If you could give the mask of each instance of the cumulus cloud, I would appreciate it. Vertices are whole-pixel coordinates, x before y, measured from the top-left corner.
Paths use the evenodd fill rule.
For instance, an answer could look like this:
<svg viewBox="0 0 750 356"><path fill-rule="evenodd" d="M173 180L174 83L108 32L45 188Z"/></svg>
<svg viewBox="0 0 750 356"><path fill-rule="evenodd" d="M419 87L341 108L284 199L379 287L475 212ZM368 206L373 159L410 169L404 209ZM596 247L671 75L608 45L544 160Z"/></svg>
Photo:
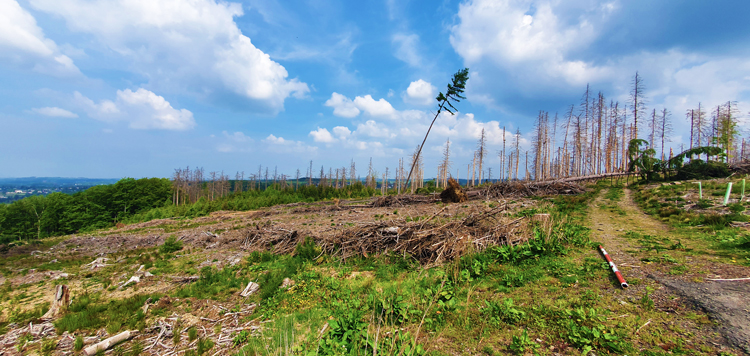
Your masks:
<svg viewBox="0 0 750 356"><path fill-rule="evenodd" d="M69 57L62 53L54 41L47 38L41 28L37 26L36 20L29 12L22 8L16 0L1 0L0 5L0 59L8 61L19 67L54 76L66 76L79 75L80 71Z"/></svg>
<svg viewBox="0 0 750 356"><path fill-rule="evenodd" d="M36 9L60 16L64 19L71 30L90 34L102 44L121 56L131 61L134 70L144 75L157 87L189 88L192 92L214 94L231 93L256 103L275 113L282 110L285 99L289 97L304 97L309 91L307 84L290 78L286 69L253 44L250 38L242 34L233 18L243 15L242 4L210 0L175 0L153 1L143 0L129 1L39 0L29 1Z"/></svg>
<svg viewBox="0 0 750 356"><path fill-rule="evenodd" d="M334 115L347 118L353 118L358 116L361 112L365 112L369 116L377 117L396 118L397 112L389 102L382 98L378 100L373 99L371 95L359 96L352 100L341 94L334 92L331 97L323 105L334 108Z"/></svg>
<svg viewBox="0 0 750 356"><path fill-rule="evenodd" d="M317 130L311 131L308 136L311 136L315 142L327 143L331 143L335 141L335 139L327 129L318 127Z"/></svg>
<svg viewBox="0 0 750 356"><path fill-rule="evenodd" d="M364 97L358 96L354 99L354 103L358 108L362 110L366 113L372 116L379 117L383 117L394 118L396 111L393 107L389 102L382 98L377 101L373 99L371 95L365 95Z"/></svg>
<svg viewBox="0 0 750 356"><path fill-rule="evenodd" d="M341 138L345 138L351 135L351 131L346 127L342 126L337 126L333 128L333 131L335 135Z"/></svg>
<svg viewBox="0 0 750 356"><path fill-rule="evenodd" d="M404 102L419 105L429 105L434 103L434 98L436 98L437 88L430 83L423 80L424 79L419 79L419 80L411 82L408 88L402 95Z"/></svg>
<svg viewBox="0 0 750 356"><path fill-rule="evenodd" d="M330 107L334 107L334 115L341 117L350 118L356 117L360 114L360 110L356 106L352 100L341 94L333 92L331 98L326 101L324 105Z"/></svg>
<svg viewBox="0 0 750 356"><path fill-rule="evenodd" d="M585 14L573 23L560 20L551 2L511 1L476 0L460 5L458 16L461 21L452 30L450 41L457 53L462 56L468 65L479 64L485 61L506 69L521 67L534 68L528 73L537 73L543 77L561 79L571 84L578 84L590 82L605 74L608 70L574 58L570 54L579 49L587 47L596 39L595 19L607 16L608 12Z"/></svg>
<svg viewBox="0 0 750 356"><path fill-rule="evenodd" d="M78 115L70 111L61 108L55 107L43 107L41 108L33 108L32 111L41 115L53 117L72 118L77 118Z"/></svg>
<svg viewBox="0 0 750 356"><path fill-rule="evenodd" d="M192 112L185 109L175 109L162 97L146 89L140 88L135 92L129 89L122 91L118 89L116 100L102 100L97 103L78 92L74 93L75 102L85 110L90 117L107 122L114 122L123 121L128 122L129 128L139 129L187 130L193 128L195 124Z"/></svg>

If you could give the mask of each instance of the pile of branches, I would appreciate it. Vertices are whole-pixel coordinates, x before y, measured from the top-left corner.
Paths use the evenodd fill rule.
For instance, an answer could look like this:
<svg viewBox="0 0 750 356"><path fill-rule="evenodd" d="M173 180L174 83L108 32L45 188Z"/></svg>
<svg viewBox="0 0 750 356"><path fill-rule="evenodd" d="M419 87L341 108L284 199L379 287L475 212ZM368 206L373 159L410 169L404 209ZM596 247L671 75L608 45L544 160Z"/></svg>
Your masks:
<svg viewBox="0 0 750 356"><path fill-rule="evenodd" d="M743 161L733 164L729 167L732 172L738 174L750 174L750 161L744 160Z"/></svg>
<svg viewBox="0 0 750 356"><path fill-rule="evenodd" d="M517 198L533 196L566 195L572 195L584 193L586 191L579 185L574 183L557 180L558 181L530 182L522 182L518 181L508 182L499 182L484 188L481 195L487 199L508 198Z"/></svg>
<svg viewBox="0 0 750 356"><path fill-rule="evenodd" d="M402 195L398 196L390 195L378 197L369 204L370 207L382 207L403 206L417 204L428 203L432 203L438 200L431 196L426 196L410 194L411 195Z"/></svg>
<svg viewBox="0 0 750 356"><path fill-rule="evenodd" d="M258 224L256 227L247 230L245 238L241 245L241 249L246 250L269 250L279 255L286 254L292 254L295 250L297 245L303 240L296 230L291 230L275 227L262 227Z"/></svg>
<svg viewBox="0 0 750 356"><path fill-rule="evenodd" d="M365 256L391 252L411 256L423 264L435 264L458 258L468 251L481 251L492 245L516 245L524 242L528 239L522 234L523 226L520 219L503 221L498 215L505 208L497 208L483 213L471 214L466 219L434 224L432 220L444 211L444 209L425 221L396 223L392 222L371 222L342 231L318 243L325 252L345 259L360 255Z"/></svg>

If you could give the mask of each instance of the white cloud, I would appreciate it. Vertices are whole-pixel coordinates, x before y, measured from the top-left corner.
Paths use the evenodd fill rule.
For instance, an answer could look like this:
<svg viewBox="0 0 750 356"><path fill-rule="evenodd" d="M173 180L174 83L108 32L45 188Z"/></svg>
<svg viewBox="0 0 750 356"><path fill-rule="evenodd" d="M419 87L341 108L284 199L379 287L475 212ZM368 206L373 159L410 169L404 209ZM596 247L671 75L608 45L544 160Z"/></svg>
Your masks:
<svg viewBox="0 0 750 356"><path fill-rule="evenodd" d="M311 136L315 142L327 143L331 143L335 141L336 140L327 129L318 127L317 130L311 131L308 136Z"/></svg>
<svg viewBox="0 0 750 356"><path fill-rule="evenodd" d="M433 103L436 96L437 88L430 83L423 80L424 79L419 79L419 80L411 82L409 86L402 96L404 101L403 102L420 105L429 105Z"/></svg>
<svg viewBox="0 0 750 356"><path fill-rule="evenodd" d="M37 26L36 20L29 12L22 8L16 0L0 0L0 57L20 67L29 69L41 73L56 76L64 76L79 75L80 71L69 57L62 53L54 41L47 38L41 28Z"/></svg>
<svg viewBox="0 0 750 356"><path fill-rule="evenodd" d="M451 29L450 42L456 51L473 70L491 67L501 68L524 85L539 84L538 81L563 81L568 84L577 85L585 84L612 75L612 70L608 65L600 66L575 58L578 51L586 48L597 39L597 26L606 20L615 7L601 7L594 11L581 13L577 20L572 22L561 20L556 12L561 3L547 1L535 2L529 0L513 1L475 0L460 5L458 15L460 22Z"/></svg>
<svg viewBox="0 0 750 356"><path fill-rule="evenodd" d="M226 131L223 131L222 133L226 139L231 140L231 141L240 143L247 142L253 142L253 139L247 136L242 132L235 132L231 134Z"/></svg>
<svg viewBox="0 0 750 356"><path fill-rule="evenodd" d="M358 125L356 131L357 134L378 138L393 138L397 135L393 133L384 125L378 123L373 120L369 120L362 124Z"/></svg>
<svg viewBox="0 0 750 356"><path fill-rule="evenodd" d="M333 131L335 135L341 138L345 138L351 135L351 131L346 127L342 126L337 126L333 128Z"/></svg>
<svg viewBox="0 0 750 356"><path fill-rule="evenodd" d="M395 57L413 67L419 68L424 65L422 57L418 54L417 46L419 42L419 36L415 34L409 34L397 33L392 38L392 43L396 46L396 50L394 54Z"/></svg>
<svg viewBox="0 0 750 356"><path fill-rule="evenodd" d="M309 155L313 155L317 152L318 148L314 146L310 146L301 141L287 140L282 137L278 137L270 133L266 138L260 142L267 144L265 146L266 151L277 153L303 153Z"/></svg>
<svg viewBox="0 0 750 356"><path fill-rule="evenodd" d="M357 108L352 100L341 94L333 92L331 98L326 101L324 105L330 107L334 107L334 115L341 117L350 118L356 117L360 114L360 110Z"/></svg>
<svg viewBox="0 0 750 356"><path fill-rule="evenodd" d="M323 105L334 108L334 115L347 118L353 118L364 112L370 116L377 117L396 118L397 112L389 102L382 98L378 100L374 100L371 95L359 96L352 100L341 94L334 92L331 97Z"/></svg>
<svg viewBox="0 0 750 356"><path fill-rule="evenodd" d="M234 21L234 17L243 15L242 5L237 3L217 2L213 0L164 0L160 1L140 0L127 1L41 0L29 0L34 8L63 17L71 30L90 34L109 49L131 61L134 70L147 77L152 85L158 88L173 88L178 91L184 88L200 94L219 95L229 92L262 105L265 109L275 113L283 109L284 100L290 96L301 97L310 91L306 84L296 79L289 79L286 69L255 46L247 36L243 35Z"/></svg>
<svg viewBox="0 0 750 356"><path fill-rule="evenodd" d="M55 107L43 107L41 108L33 108L32 111L45 116L55 117L72 118L77 118L78 115L70 111L61 108Z"/></svg>
<svg viewBox="0 0 750 356"><path fill-rule="evenodd" d="M393 107L389 102L382 98L376 101L372 97L371 95L365 95L364 97L358 96L354 99L354 104L360 109L366 113L372 116L377 117L382 117L395 118L396 111Z"/></svg>
<svg viewBox="0 0 750 356"><path fill-rule="evenodd" d="M98 104L78 92L74 93L75 101L87 112L90 117L107 122L127 121L130 128L141 129L187 130L196 126L192 113L185 109L176 110L162 97L148 90L141 88L134 92L129 89L122 91L118 90L116 101L102 100Z"/></svg>

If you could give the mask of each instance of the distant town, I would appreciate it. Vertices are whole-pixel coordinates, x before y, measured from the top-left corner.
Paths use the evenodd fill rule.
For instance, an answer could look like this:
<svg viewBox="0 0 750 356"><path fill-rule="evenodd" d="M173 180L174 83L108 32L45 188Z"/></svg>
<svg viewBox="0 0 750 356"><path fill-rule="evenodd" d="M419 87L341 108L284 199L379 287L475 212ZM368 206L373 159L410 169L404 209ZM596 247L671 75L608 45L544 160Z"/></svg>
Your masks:
<svg viewBox="0 0 750 356"><path fill-rule="evenodd" d="M27 197L36 195L45 196L52 193L58 192L68 194L74 194L78 192L83 191L93 186L107 184L115 184L119 179L68 178L52 177L26 177L24 178L0 178L0 204L5 203L10 203Z"/></svg>

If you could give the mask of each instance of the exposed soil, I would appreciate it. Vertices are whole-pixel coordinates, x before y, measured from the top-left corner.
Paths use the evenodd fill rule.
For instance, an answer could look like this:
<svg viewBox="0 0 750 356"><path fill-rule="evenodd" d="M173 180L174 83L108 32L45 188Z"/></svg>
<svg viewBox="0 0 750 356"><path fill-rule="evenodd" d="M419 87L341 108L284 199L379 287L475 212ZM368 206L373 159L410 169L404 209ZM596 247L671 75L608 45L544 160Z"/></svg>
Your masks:
<svg viewBox="0 0 750 356"><path fill-rule="evenodd" d="M589 225L592 229L592 239L602 244L631 286L622 293L634 300L653 290L650 296L657 308L668 312L685 313L691 308L705 311L714 322L714 327L722 335L716 342L750 353L750 281L713 281L709 279L730 279L750 276L750 268L723 262L721 257L709 250L699 241L678 240L679 236L674 235L671 228L640 211L633 200L629 190L625 188L624 195L617 204L620 213L608 208L612 203L600 195L590 209ZM674 273L675 263L655 263L645 262L646 257L660 256L659 252L653 253L642 247L637 240L625 238L627 231L664 238L672 238L685 246L679 251L670 251L670 256L682 261L686 267L684 272Z"/></svg>

